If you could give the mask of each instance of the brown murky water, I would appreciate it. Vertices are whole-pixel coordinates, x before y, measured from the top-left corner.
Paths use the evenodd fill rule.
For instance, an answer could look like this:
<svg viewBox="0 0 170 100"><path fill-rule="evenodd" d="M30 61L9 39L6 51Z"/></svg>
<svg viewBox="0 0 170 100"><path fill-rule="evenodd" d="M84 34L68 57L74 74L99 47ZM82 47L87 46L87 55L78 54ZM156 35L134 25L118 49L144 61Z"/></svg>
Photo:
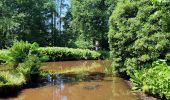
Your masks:
<svg viewBox="0 0 170 100"><path fill-rule="evenodd" d="M43 70L47 70L58 71L66 69L76 68L75 67L77 68L80 67L78 68L83 67L93 67L97 66L97 69L94 69L98 71L103 71L104 67L103 66L107 64L110 64L110 61L106 60L105 61L103 60L82 60L78 61L71 61L57 62L48 62L43 64L44 66Z"/></svg>
<svg viewBox="0 0 170 100"><path fill-rule="evenodd" d="M32 88L25 89L21 91L17 95L13 97L4 98L1 100L139 100L139 99L136 95L132 93L129 87L126 82L122 79L117 77L105 77L105 78L101 80L94 80L78 82L69 82L65 83L61 78L58 84L58 80L57 82L52 81L52 82L44 86ZM56 62L48 63L48 70L56 70L58 69L57 66L61 66L59 67L60 71L62 69L79 66L83 65L83 67L85 67L84 65L88 66L94 64L92 63L99 64L101 65L99 66L104 66L105 62L103 61L68 61L66 62Z"/></svg>

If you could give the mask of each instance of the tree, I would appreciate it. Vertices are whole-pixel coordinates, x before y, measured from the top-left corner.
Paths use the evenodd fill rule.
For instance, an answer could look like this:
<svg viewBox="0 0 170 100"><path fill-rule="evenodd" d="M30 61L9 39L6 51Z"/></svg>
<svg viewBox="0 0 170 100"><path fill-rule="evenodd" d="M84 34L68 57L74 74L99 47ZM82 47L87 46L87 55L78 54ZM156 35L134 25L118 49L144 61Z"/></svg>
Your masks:
<svg viewBox="0 0 170 100"><path fill-rule="evenodd" d="M117 5L110 18L109 40L110 47L113 60L113 64L112 64L115 69L116 72L121 73L133 73L135 68L136 69L140 69L146 64L154 61L158 59L164 59L166 55L170 50L170 11L169 9L170 3L159 4L152 2L149 0L134 0L132 3L131 0L121 0L123 1L119 1Z"/></svg>
<svg viewBox="0 0 170 100"><path fill-rule="evenodd" d="M7 45L11 44L14 39L15 41L16 36L17 38L16 33L19 29L18 27L20 26L20 23L23 19L25 15L24 13L18 11L17 8L18 2L16 0L12 1L6 0L0 0L0 10L1 8L0 13L0 48L4 48Z"/></svg>
<svg viewBox="0 0 170 100"><path fill-rule="evenodd" d="M52 28L51 25L52 23L49 22L52 18L55 11L55 5L53 1L54 0L30 0L32 1L25 0L21 0L20 3L19 7L20 11L26 14L24 21L22 21L20 28L21 31L19 32L20 34L18 39L21 40L32 42L36 42L40 44L40 46L46 45L50 45L48 44L51 43L50 39L53 35L50 32L50 30L53 30L53 26Z"/></svg>
<svg viewBox="0 0 170 100"><path fill-rule="evenodd" d="M50 35L52 34L48 31L52 30L51 27L51 23L49 22L51 18L51 13L55 11L55 6L53 2L53 0L12 0L14 1L8 0L0 0L0 39L0 48L5 48L3 47L11 45L14 40L26 40L30 42L36 42L40 44L41 46L44 45L49 45L51 42Z"/></svg>
<svg viewBox="0 0 170 100"><path fill-rule="evenodd" d="M108 47L107 38L107 34L106 34L108 30L108 21L110 14L111 16L111 11L113 10L115 2L114 0L72 0L71 3L71 13L73 17L72 24L72 32L77 34L78 38L76 43L78 46L79 47L82 45L83 45L87 44L93 46L91 47L83 47L86 48L91 48L95 46L95 44L94 46L95 41L99 41L101 47L106 49ZM86 44L80 44L81 43L85 43ZM79 46L78 44L79 44L81 45Z"/></svg>

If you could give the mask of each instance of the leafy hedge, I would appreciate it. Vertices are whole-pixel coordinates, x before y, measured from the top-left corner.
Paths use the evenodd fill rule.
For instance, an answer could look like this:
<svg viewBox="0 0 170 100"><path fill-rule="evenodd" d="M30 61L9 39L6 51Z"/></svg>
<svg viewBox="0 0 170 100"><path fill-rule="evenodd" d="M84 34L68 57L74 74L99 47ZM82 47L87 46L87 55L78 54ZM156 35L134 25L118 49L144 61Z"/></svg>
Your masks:
<svg viewBox="0 0 170 100"><path fill-rule="evenodd" d="M142 90L144 92L156 95L156 96L165 97L169 100L170 98L170 68L165 61L156 61L151 64L152 65L147 66L141 70L135 70L135 74L133 75L131 75L131 81L132 81L134 85L134 89L138 90Z"/></svg>
<svg viewBox="0 0 170 100"><path fill-rule="evenodd" d="M170 11L169 6L170 8L170 3L168 2L164 2L163 4L159 4L151 2L153 0L133 0L133 2L130 0L120 0L122 1L118 1L118 3L110 18L110 25L109 36L108 34L109 39L111 54L113 60L113 64L112 64L115 69L116 73L133 73L134 69L141 69L146 63L150 63L158 59L164 59L169 56L167 53L170 52Z"/></svg>
<svg viewBox="0 0 170 100"><path fill-rule="evenodd" d="M41 47L37 50L40 54L47 55L42 57L44 58L40 58L42 62L43 61L53 61L66 60L87 59L104 59L109 58L109 52L107 51L94 51L86 49L77 49L62 47ZM14 58L10 58L9 54L10 54L9 50L0 50L0 63L3 63L1 62L9 60L11 61ZM19 58L18 58L19 60L21 59ZM23 55L22 53L21 55Z"/></svg>
<svg viewBox="0 0 170 100"><path fill-rule="evenodd" d="M101 57L101 53L94 51L93 51L86 49L77 49L62 47L42 47L37 50L42 53L47 55L48 57L49 55L49 60L52 61L65 60L80 59L97 59Z"/></svg>

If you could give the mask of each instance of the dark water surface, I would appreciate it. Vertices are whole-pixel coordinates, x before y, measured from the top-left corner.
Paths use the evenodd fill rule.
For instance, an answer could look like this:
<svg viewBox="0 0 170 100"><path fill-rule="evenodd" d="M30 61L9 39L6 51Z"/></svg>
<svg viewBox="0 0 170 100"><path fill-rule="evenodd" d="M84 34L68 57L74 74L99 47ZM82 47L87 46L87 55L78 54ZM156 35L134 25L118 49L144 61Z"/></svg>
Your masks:
<svg viewBox="0 0 170 100"><path fill-rule="evenodd" d="M96 78L91 79L93 80L89 80L78 82L74 81L70 82L65 82L66 77L62 75L58 74L59 75L53 75L55 76L49 75L47 78L46 85L44 85L32 88L28 88L24 89L17 94L17 95L13 97L9 97L1 99L2 100L139 100L138 96L132 93L128 85L123 79L116 77L107 77L97 78L100 77L100 74L96 74L92 76ZM55 62L47 63L45 64L49 66L44 67L44 70L62 70L74 68L85 67L89 67L98 66L100 67L94 67L95 71L94 69L93 71L101 73L103 72L103 68L102 67L106 65L104 64L109 64L108 61L95 61L91 60L89 61L75 61ZM93 70L91 68L89 72Z"/></svg>

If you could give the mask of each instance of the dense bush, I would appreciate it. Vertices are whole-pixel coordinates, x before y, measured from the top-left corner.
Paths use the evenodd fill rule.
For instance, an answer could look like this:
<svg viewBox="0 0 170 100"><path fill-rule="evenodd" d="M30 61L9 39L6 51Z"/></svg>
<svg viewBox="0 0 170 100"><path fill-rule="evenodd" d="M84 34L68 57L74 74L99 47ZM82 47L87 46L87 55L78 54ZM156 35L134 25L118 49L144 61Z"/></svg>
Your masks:
<svg viewBox="0 0 170 100"><path fill-rule="evenodd" d="M22 64L21 62L17 68L17 71L20 72L25 76L26 80L31 80L31 75L33 75L37 74L37 76L40 72L41 63L39 58L35 55L29 55Z"/></svg>
<svg viewBox="0 0 170 100"><path fill-rule="evenodd" d="M49 60L52 61L65 60L80 59L96 59L101 57L101 53L94 51L93 51L86 49L75 49L63 47L42 47L38 49L39 52L43 54L45 54L49 56Z"/></svg>
<svg viewBox="0 0 170 100"><path fill-rule="evenodd" d="M33 43L33 44L27 42L22 41L16 42L15 42L12 47L9 48L9 53L10 51L9 56L12 57L12 61L11 62L15 64L24 62L26 60L27 56L33 53L35 53L37 48L39 47L37 43Z"/></svg>
<svg viewBox="0 0 170 100"><path fill-rule="evenodd" d="M169 56L167 54L170 50L170 8L169 10L170 3L166 2L162 3L164 4L159 4L151 2L151 0L133 0L133 2L130 1L132 0L122 0L118 2L118 3L110 18L110 22L109 39L111 54L111 55L113 59L113 64L112 64L115 69L116 73L125 73L126 75L126 71L131 72L135 69L140 69L144 64L152 62L158 59L163 59L167 56Z"/></svg>
<svg viewBox="0 0 170 100"><path fill-rule="evenodd" d="M6 50L0 50L0 61L3 62L7 63L8 64L10 63L15 64L22 63L27 59L28 55L36 55L41 59L39 60L44 61L48 60L48 56L45 55L40 53L39 51L38 53L38 49L39 47L37 43L32 43L34 44L29 43L26 41L27 42L21 41L17 41L19 42L15 42L12 47L11 47Z"/></svg>
<svg viewBox="0 0 170 100"><path fill-rule="evenodd" d="M141 70L135 70L135 71L134 75L131 75L131 81L132 81L134 85L134 89L142 90L142 91L147 93L151 93L158 96L162 97L164 96L168 99L170 99L170 81L169 83L170 79L170 66L167 65L165 61L155 61L157 62L153 62L151 65L147 65L146 67Z"/></svg>
<svg viewBox="0 0 170 100"><path fill-rule="evenodd" d="M0 71L0 85L4 86L5 85L20 85L24 82L26 81L30 81L31 79L31 75L38 74L40 73L40 67L41 67L40 63L41 63L40 59L43 58L42 53L41 55L38 51L37 53L38 45L35 43L32 44L27 42L21 41L20 42L13 43L15 44L10 48L7 49L9 50L4 50L0 52L1 54L2 52L2 56L0 56L0 59L5 62L8 63L10 62L11 63L14 65L14 69L7 71Z"/></svg>

